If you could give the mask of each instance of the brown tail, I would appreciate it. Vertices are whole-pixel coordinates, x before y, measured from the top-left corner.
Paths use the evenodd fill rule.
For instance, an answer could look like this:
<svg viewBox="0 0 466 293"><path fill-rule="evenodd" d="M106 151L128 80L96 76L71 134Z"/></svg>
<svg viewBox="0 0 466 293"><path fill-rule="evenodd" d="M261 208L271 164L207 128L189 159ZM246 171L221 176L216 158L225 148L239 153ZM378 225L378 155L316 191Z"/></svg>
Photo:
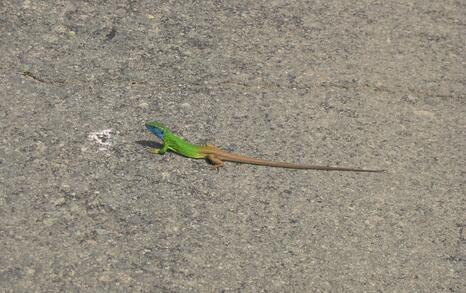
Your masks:
<svg viewBox="0 0 466 293"><path fill-rule="evenodd" d="M282 162L277 162L265 160L257 159L223 151L220 152L216 151L215 156L219 159L225 161L237 162L242 163L266 166L283 168L298 169L319 170L330 171L341 171L364 172L385 172L385 170L378 170L364 169L352 168L338 167L324 166L304 165Z"/></svg>

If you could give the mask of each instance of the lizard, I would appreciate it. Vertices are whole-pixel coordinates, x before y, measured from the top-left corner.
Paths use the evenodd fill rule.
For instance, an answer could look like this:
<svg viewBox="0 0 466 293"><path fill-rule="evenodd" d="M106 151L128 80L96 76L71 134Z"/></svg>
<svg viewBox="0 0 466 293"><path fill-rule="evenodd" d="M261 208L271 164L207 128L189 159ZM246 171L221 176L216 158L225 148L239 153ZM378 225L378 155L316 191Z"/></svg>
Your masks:
<svg viewBox="0 0 466 293"><path fill-rule="evenodd" d="M159 122L153 121L145 123L145 127L162 141L164 142L161 148L152 148L150 152L156 154L162 155L169 151L193 159L205 159L217 169L223 166L225 161L264 166L295 169L321 170L328 171L341 171L364 172L383 172L386 170L365 169L342 167L321 166L296 164L258 159L241 155L224 150L211 144L201 145L192 144L183 138L170 131L166 126Z"/></svg>

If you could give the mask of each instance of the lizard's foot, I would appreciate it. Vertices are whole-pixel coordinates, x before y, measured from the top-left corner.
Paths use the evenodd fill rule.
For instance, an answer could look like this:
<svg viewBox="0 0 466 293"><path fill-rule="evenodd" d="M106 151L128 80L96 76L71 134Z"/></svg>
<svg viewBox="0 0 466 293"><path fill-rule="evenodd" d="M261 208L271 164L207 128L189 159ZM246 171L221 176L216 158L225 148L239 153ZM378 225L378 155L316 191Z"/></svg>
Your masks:
<svg viewBox="0 0 466 293"><path fill-rule="evenodd" d="M212 165L210 168L212 169L210 170L216 170L218 173L220 170L221 166L216 165Z"/></svg>
<svg viewBox="0 0 466 293"><path fill-rule="evenodd" d="M166 152L163 149L159 148L151 148L149 152L154 153L152 154L157 154L162 155Z"/></svg>

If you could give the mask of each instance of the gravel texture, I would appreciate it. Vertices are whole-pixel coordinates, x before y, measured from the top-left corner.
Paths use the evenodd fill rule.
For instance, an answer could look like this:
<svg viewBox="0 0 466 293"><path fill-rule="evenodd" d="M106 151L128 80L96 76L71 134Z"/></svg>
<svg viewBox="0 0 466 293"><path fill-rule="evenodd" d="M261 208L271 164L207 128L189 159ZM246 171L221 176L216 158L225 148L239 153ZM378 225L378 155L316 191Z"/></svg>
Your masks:
<svg viewBox="0 0 466 293"><path fill-rule="evenodd" d="M466 5L459 1L64 1L0 1L0 292L464 292L466 287L466 198L465 194L466 138ZM384 174L289 170L228 163L218 172L201 160L191 160L172 154L157 156L147 152L156 139L142 127L147 120L159 120L194 143L212 143L254 157L304 163L388 169Z"/></svg>

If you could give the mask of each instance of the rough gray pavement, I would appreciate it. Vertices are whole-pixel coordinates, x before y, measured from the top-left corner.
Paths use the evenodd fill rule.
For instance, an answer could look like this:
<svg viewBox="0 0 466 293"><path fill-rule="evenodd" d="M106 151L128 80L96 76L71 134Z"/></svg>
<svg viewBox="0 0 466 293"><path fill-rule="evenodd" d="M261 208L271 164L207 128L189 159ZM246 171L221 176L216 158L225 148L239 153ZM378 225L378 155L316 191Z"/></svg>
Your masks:
<svg viewBox="0 0 466 293"><path fill-rule="evenodd" d="M133 1L2 1L0 5L0 292L460 292L465 292L466 228L465 206L466 92L466 7L462 1L253 1ZM386 174L375 174L286 170L229 163L217 173L202 160L190 160L170 153L162 157L149 154L149 147L156 139L142 127L147 120L159 120L195 143L211 143L255 157L305 163L388 169Z"/></svg>

